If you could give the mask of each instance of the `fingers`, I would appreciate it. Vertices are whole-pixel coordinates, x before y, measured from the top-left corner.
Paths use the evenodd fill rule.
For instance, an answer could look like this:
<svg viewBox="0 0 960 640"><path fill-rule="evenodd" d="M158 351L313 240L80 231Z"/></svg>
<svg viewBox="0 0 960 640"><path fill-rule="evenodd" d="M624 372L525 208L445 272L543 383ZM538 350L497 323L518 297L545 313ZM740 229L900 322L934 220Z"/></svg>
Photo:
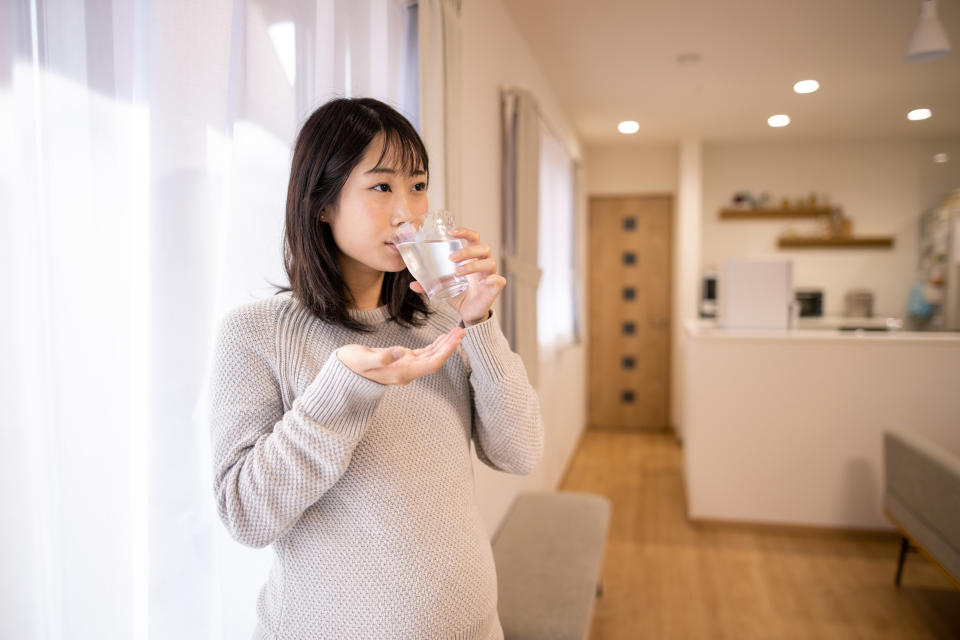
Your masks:
<svg viewBox="0 0 960 640"><path fill-rule="evenodd" d="M436 353L444 348L447 342L452 340L454 343L454 348L459 341L463 336L464 330L458 327L454 327L453 329L437 337L430 345L414 350L407 351L418 359L423 360L433 357Z"/></svg>
<svg viewBox="0 0 960 640"><path fill-rule="evenodd" d="M438 341L427 354L421 357L422 362L429 364L431 370L436 370L441 366L457 347L462 339L465 335L465 331L459 327L455 327Z"/></svg>
<svg viewBox="0 0 960 640"><path fill-rule="evenodd" d="M461 262L470 258L480 259L489 258L491 254L491 247L486 244L479 243L463 247L449 255L450 259L455 262Z"/></svg>
<svg viewBox="0 0 960 640"><path fill-rule="evenodd" d="M408 368L405 373L405 378L409 381L434 372L438 370L457 347L466 333L463 329L457 327L444 335L430 347L425 348L423 353L409 360L407 364Z"/></svg>
<svg viewBox="0 0 960 640"><path fill-rule="evenodd" d="M469 246L479 242L479 233L470 229L462 227L451 229L450 235L464 239Z"/></svg>
<svg viewBox="0 0 960 640"><path fill-rule="evenodd" d="M491 258L491 249L489 245L479 243L464 247L454 252L450 256L450 260L459 263L455 269L456 275L467 275L475 273L483 276L496 274L497 270L497 264L495 260Z"/></svg>
<svg viewBox="0 0 960 640"><path fill-rule="evenodd" d="M496 273L497 266L496 261L491 258L477 260L467 263L458 265L454 271L459 275L467 275L473 273L477 273L483 275L491 275Z"/></svg>
<svg viewBox="0 0 960 640"><path fill-rule="evenodd" d="M383 384L394 384L405 385L417 378L434 372L439 369L456 348L466 334L465 330L459 327L455 327L448 332L439 336L431 345L415 350L398 345L386 348L372 348L357 344L344 345L334 352L342 363L359 375Z"/></svg>
<svg viewBox="0 0 960 640"><path fill-rule="evenodd" d="M422 285L418 281L414 281L410 283L410 289L417 293L424 294L426 293Z"/></svg>
<svg viewBox="0 0 960 640"><path fill-rule="evenodd" d="M448 332L440 337L427 351L423 356L427 358L437 358L447 351L453 351L465 335L465 331L459 327L455 327ZM442 356L441 362L446 359L446 356Z"/></svg>
<svg viewBox="0 0 960 640"><path fill-rule="evenodd" d="M334 352L342 363L359 375L383 384L394 384L405 385L417 378L437 371L457 347L466 334L465 330L459 327L455 327L448 332L439 336L431 345L415 350L398 345L386 348L371 348L357 344L345 345Z"/></svg>
<svg viewBox="0 0 960 640"><path fill-rule="evenodd" d="M418 357L431 354L439 344L442 341L449 335L449 332L445 334L442 334L435 339L434 342L427 346L413 351L414 355L418 356Z"/></svg>
<svg viewBox="0 0 960 640"><path fill-rule="evenodd" d="M481 282L484 285L490 288L495 288L499 291L505 288L507 282L506 278L498 274L493 274L485 277Z"/></svg>
<svg viewBox="0 0 960 640"><path fill-rule="evenodd" d="M430 346L426 348L423 354L418 358L423 361L430 361L439 359L440 363L445 360L449 353L453 351L465 335L465 331L459 327L455 327L445 334L444 334Z"/></svg>

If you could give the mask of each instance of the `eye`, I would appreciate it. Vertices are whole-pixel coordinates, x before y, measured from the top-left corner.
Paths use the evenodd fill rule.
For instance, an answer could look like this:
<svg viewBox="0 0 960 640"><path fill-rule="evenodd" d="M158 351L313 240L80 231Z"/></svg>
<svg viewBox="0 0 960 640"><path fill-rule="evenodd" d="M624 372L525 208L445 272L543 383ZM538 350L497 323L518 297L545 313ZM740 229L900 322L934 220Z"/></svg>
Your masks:
<svg viewBox="0 0 960 640"><path fill-rule="evenodd" d="M414 191L424 191L428 188L425 182L420 182L413 186Z"/></svg>
<svg viewBox="0 0 960 640"><path fill-rule="evenodd" d="M371 188L374 190L382 192L389 192L390 190L390 186L386 183L380 183Z"/></svg>

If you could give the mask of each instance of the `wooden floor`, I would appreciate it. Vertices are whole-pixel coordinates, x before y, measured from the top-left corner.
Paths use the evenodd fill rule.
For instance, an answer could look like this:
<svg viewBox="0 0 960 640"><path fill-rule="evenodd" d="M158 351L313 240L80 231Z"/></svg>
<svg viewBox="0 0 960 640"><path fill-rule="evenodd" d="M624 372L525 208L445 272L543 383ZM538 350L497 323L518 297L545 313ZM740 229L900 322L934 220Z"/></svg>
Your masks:
<svg viewBox="0 0 960 640"><path fill-rule="evenodd" d="M693 524L686 519L682 474L682 451L673 434L633 433L586 430L561 489L604 494L613 501L612 521L603 571L603 596L597 600L591 640L661 639L834 638L960 638L960 594L940 572L918 553L909 554L901 588L892 586L900 540L894 534L844 532L727 524Z"/></svg>

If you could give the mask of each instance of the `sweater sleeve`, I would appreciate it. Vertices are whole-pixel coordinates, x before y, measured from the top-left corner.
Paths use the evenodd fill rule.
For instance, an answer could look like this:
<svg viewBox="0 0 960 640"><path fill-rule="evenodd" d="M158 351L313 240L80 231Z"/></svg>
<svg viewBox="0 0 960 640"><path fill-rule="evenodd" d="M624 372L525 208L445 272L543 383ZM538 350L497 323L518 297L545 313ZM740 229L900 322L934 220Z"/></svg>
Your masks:
<svg viewBox="0 0 960 640"><path fill-rule="evenodd" d="M521 357L512 351L493 314L486 320L467 328L462 344L469 359L473 412L472 436L478 458L492 468L514 474L527 475L538 465L543 456L544 434L538 398L528 379Z"/></svg>
<svg viewBox="0 0 960 640"><path fill-rule="evenodd" d="M296 523L304 511L322 497L343 475L386 387L357 374L345 366L333 352L315 378L285 413L275 370L275 320L234 311L222 323L216 343L210 391L210 422L213 445L215 493L219 515L233 538L250 547L266 547Z"/></svg>

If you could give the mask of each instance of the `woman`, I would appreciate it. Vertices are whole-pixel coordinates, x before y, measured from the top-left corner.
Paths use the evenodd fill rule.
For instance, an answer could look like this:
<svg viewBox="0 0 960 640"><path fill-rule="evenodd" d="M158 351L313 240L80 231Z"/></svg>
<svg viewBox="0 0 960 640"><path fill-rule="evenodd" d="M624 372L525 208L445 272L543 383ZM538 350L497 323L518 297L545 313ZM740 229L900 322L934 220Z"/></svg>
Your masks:
<svg viewBox="0 0 960 640"><path fill-rule="evenodd" d="M233 538L252 547L274 546L275 563L257 601L258 625L254 637L276 639L363 638L496 639L504 637L497 615L497 582L489 541L474 498L470 442L483 463L509 473L528 474L542 458L543 434L538 402L519 357L511 351L490 309L506 282L475 231L456 230L467 246L451 255L471 284L452 304L431 304L406 269L390 238L401 222L427 210L428 161L424 145L410 123L389 106L372 99L338 99L323 105L307 120L296 140L286 205L285 264L291 287L272 298L243 305L226 316L218 335L212 389L212 435L214 443L215 490L220 516Z"/></svg>

